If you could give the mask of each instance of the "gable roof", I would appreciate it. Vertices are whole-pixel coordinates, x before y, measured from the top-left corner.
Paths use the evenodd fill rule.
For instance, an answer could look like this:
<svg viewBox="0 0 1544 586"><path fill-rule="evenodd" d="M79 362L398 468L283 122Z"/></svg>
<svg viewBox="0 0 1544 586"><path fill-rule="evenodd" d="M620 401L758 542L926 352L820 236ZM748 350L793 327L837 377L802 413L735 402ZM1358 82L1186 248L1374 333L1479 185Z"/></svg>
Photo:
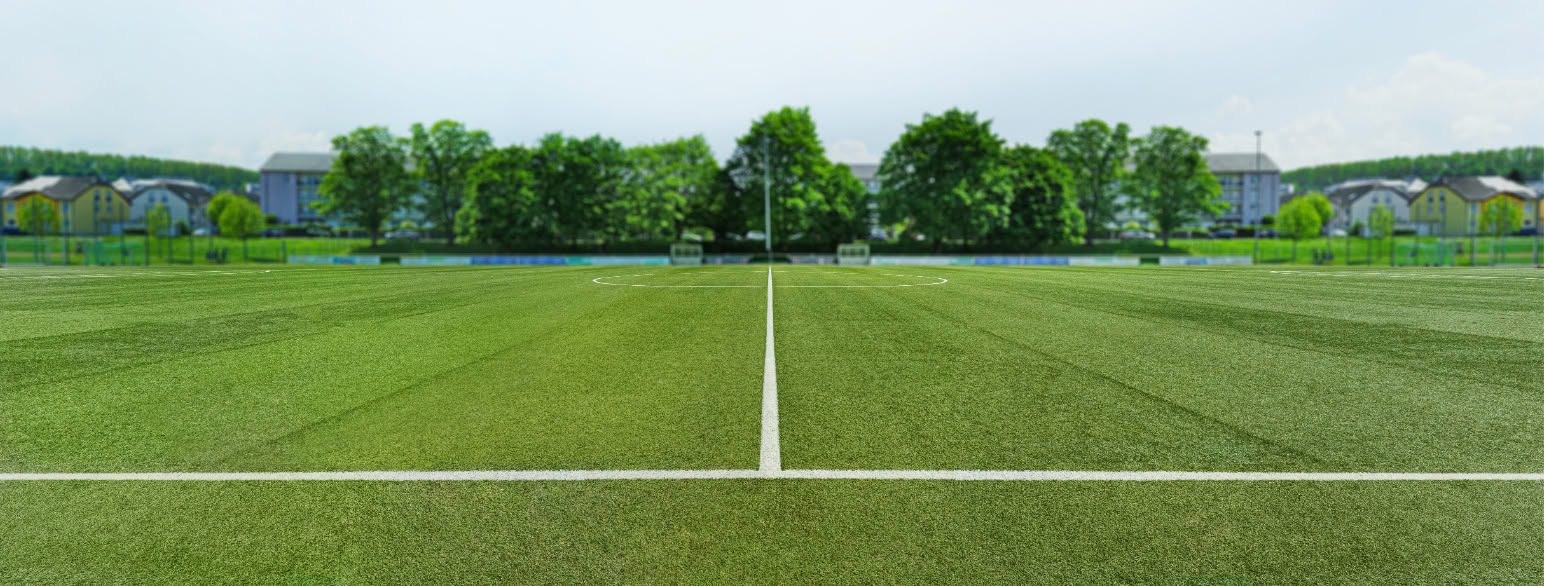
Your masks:
<svg viewBox="0 0 1544 586"><path fill-rule="evenodd" d="M1363 179L1343 182L1333 187L1325 195L1332 201L1344 204L1349 204L1374 191L1383 190L1390 191L1402 198L1408 200L1415 196L1425 187L1425 183L1418 180L1412 184L1401 180L1379 179Z"/></svg>
<svg viewBox="0 0 1544 586"><path fill-rule="evenodd" d="M158 179L154 180L142 180L133 182L132 193L127 196L131 201L153 190L163 190L168 191L192 205L200 205L212 197L212 193L202 185L189 180L167 179Z"/></svg>
<svg viewBox="0 0 1544 586"><path fill-rule="evenodd" d="M1483 201L1503 193L1510 194L1525 199L1538 199L1539 195L1529 188L1499 176L1465 176L1448 178L1436 182L1430 187L1447 187L1456 193L1463 199L1467 201Z"/></svg>
<svg viewBox="0 0 1544 586"><path fill-rule="evenodd" d="M325 173L329 171L337 153L329 152L276 152L260 167L259 172L317 173Z"/></svg>
<svg viewBox="0 0 1544 586"><path fill-rule="evenodd" d="M1203 154L1212 173L1257 173L1257 166L1256 153L1208 153ZM1269 173L1280 173L1280 168L1266 155L1260 152L1258 162L1258 172Z"/></svg>
<svg viewBox="0 0 1544 586"><path fill-rule="evenodd" d="M38 176L8 188L0 195L0 199L14 199L30 193L40 193L46 197L58 201L72 201L93 187L107 187L119 192L111 185L103 182L95 177L73 176Z"/></svg>

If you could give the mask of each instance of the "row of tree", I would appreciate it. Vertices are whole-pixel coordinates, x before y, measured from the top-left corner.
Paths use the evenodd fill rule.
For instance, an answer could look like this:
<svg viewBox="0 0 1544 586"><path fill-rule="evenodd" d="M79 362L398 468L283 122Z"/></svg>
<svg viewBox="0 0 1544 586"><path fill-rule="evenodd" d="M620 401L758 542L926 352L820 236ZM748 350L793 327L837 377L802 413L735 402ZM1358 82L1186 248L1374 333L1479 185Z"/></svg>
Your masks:
<svg viewBox="0 0 1544 586"><path fill-rule="evenodd" d="M1458 152L1442 155L1435 154L1410 157L1394 157L1375 160L1330 164L1301 168L1283 173L1283 181L1295 184L1301 189L1321 190L1345 180L1371 178L1418 178L1430 182L1444 177L1474 175L1505 175L1520 183L1544 179L1544 147L1531 146L1469 152Z"/></svg>
<svg viewBox="0 0 1544 586"><path fill-rule="evenodd" d="M974 113L951 110L910 125L886 152L877 172L882 189L872 193L847 165L828 160L808 110L785 107L755 120L721 167L701 136L630 147L600 135L582 138L549 133L536 144L495 148L488 134L445 119L428 127L414 123L408 137L396 137L380 126L359 128L332 141L338 156L319 188L319 210L369 229L374 242L386 220L420 193L423 213L454 244L457 236L510 249L523 245L626 240L673 240L696 228L720 238L771 228L775 241L787 239L839 243L867 237L875 217L902 237L928 238L937 250L944 242L1043 245L1066 243L1113 223L1119 200L1145 211L1167 239L1176 228L1223 211L1220 186L1205 165L1206 140L1175 127L1156 127L1145 137L1131 137L1128 125L1091 120L1052 134L1046 148L1008 144Z"/></svg>
<svg viewBox="0 0 1544 586"><path fill-rule="evenodd" d="M39 175L99 176L110 180L119 177L140 178L167 177L186 178L219 188L240 190L245 184L258 181L258 173L240 167L138 156L128 156L65 151L14 146L0 146L0 178L22 180Z"/></svg>

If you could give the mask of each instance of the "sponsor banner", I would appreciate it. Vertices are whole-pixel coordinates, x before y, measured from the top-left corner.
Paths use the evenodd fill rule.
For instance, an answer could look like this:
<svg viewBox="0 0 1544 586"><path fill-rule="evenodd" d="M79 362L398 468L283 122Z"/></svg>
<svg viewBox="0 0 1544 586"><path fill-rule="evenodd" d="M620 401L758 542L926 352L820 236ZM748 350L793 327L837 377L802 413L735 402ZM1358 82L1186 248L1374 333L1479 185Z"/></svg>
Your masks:
<svg viewBox="0 0 1544 586"><path fill-rule="evenodd" d="M351 265L380 265L380 256L319 256L293 255L287 257L286 264L328 264Z"/></svg>
<svg viewBox="0 0 1544 586"><path fill-rule="evenodd" d="M472 257L464 256L427 256L423 257L402 257L399 262L403 265L440 266L451 266L468 265L472 264Z"/></svg>
<svg viewBox="0 0 1544 586"><path fill-rule="evenodd" d="M803 264L826 265L838 264L836 255L788 255L788 261L792 264Z"/></svg>
<svg viewBox="0 0 1544 586"><path fill-rule="evenodd" d="M1142 263L1140 257L1130 256L1016 256L1000 255L944 257L926 256L905 256L875 255L870 262L874 265L925 265L937 266L946 265L955 266L964 265L987 266L1138 266Z"/></svg>
<svg viewBox="0 0 1544 586"><path fill-rule="evenodd" d="M1074 256L1069 258L1069 264L1075 266L1139 266L1141 263L1141 257L1097 256Z"/></svg>
<svg viewBox="0 0 1544 586"><path fill-rule="evenodd" d="M899 266L903 265L922 266L975 265L974 257L916 256L871 255L871 264L881 266Z"/></svg>
<svg viewBox="0 0 1544 586"><path fill-rule="evenodd" d="M476 256L471 258L470 265L567 265L567 258L560 256Z"/></svg>
<svg viewBox="0 0 1544 586"><path fill-rule="evenodd" d="M1021 256L979 256L974 258L973 264L978 265L1070 265L1069 257Z"/></svg>
<svg viewBox="0 0 1544 586"><path fill-rule="evenodd" d="M671 259L667 256L575 256L566 258L566 264L573 265L606 266L631 265L669 265Z"/></svg>
<svg viewBox="0 0 1544 586"><path fill-rule="evenodd" d="M749 254L742 256L707 256L703 257L703 264L716 265L749 264L754 259Z"/></svg>
<svg viewBox="0 0 1544 586"><path fill-rule="evenodd" d="M1195 257L1162 256L1160 260L1160 265L1169 266L1219 265L1249 265L1253 264L1251 256Z"/></svg>

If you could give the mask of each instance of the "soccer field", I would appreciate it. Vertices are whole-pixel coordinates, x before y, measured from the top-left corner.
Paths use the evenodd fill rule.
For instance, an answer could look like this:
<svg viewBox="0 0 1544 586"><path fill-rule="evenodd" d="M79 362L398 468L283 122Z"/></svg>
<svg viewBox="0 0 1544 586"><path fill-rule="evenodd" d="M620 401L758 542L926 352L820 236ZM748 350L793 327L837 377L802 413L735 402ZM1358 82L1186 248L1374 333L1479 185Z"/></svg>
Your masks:
<svg viewBox="0 0 1544 586"><path fill-rule="evenodd" d="M1544 269L806 267L727 267L0 269L0 582L1005 582L1537 582L1544 570Z"/></svg>

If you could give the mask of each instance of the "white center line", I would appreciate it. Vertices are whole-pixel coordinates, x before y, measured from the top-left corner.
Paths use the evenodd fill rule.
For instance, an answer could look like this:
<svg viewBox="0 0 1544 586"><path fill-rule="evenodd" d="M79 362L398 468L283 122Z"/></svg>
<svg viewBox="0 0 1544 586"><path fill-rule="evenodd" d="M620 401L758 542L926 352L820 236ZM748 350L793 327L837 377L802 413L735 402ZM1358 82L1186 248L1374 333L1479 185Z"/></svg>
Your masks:
<svg viewBox="0 0 1544 586"><path fill-rule="evenodd" d="M781 470L780 443L773 318L773 281L772 268L769 261L767 287L767 311L763 385L762 390L762 409L759 468L760 472L773 472Z"/></svg>

